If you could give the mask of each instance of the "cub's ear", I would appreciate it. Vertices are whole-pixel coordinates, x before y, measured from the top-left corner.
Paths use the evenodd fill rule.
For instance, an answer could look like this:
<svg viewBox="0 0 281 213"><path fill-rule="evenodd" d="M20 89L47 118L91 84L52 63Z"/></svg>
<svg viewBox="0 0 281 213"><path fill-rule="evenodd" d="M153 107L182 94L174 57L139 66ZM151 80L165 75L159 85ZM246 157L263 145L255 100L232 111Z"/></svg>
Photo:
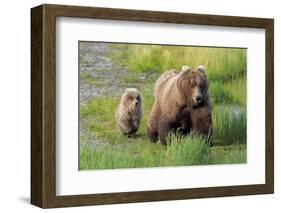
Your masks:
<svg viewBox="0 0 281 213"><path fill-rule="evenodd" d="M128 88L126 88L125 91L125 93L128 93L130 89Z"/></svg>
<svg viewBox="0 0 281 213"><path fill-rule="evenodd" d="M185 65L182 66L182 71L185 72L190 71L191 70L189 66Z"/></svg>
<svg viewBox="0 0 281 213"><path fill-rule="evenodd" d="M206 73L205 67L203 65L199 65L197 68L197 72L198 71L205 75Z"/></svg>

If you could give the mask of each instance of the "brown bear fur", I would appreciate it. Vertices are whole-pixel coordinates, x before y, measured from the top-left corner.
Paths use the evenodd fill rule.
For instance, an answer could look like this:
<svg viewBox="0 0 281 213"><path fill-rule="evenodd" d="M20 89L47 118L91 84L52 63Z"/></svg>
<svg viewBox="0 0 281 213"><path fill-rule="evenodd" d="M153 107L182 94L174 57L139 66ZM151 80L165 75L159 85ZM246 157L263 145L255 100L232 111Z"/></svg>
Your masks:
<svg viewBox="0 0 281 213"><path fill-rule="evenodd" d="M159 77L154 86L154 92L155 100L151 111L148 120L147 132L152 142L157 142L159 136L161 144L166 144L166 136L172 131L180 131L185 134L189 133L191 130L206 138L209 143L211 143L213 131L212 128L212 122L211 105L208 90L208 81L205 72L205 68L201 65L194 70L192 70L187 66L183 66L181 73L174 70L167 71Z"/></svg>
<svg viewBox="0 0 281 213"><path fill-rule="evenodd" d="M141 97L139 91L135 88L127 88L122 96L119 104L115 114L115 118L116 120L117 126L122 133L126 135L131 135L137 132L142 116L142 106L141 101L142 103Z"/></svg>

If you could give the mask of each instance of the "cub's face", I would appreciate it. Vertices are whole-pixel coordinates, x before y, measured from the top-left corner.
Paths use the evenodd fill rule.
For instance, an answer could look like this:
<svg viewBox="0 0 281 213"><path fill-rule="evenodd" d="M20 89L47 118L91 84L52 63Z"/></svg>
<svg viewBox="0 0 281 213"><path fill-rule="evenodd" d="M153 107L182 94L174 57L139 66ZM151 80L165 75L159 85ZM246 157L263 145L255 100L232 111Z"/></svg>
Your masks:
<svg viewBox="0 0 281 213"><path fill-rule="evenodd" d="M124 96L124 100L126 104L130 111L135 111L139 109L140 109L141 105L141 97L139 91L135 88L127 88L125 91L124 95L122 96Z"/></svg>
<svg viewBox="0 0 281 213"><path fill-rule="evenodd" d="M179 78L180 85L180 89L185 95L190 104L194 107L195 107L203 103L208 92L208 82L205 73L205 68L201 65L196 68L196 70L191 70L188 66L184 66L181 74Z"/></svg>

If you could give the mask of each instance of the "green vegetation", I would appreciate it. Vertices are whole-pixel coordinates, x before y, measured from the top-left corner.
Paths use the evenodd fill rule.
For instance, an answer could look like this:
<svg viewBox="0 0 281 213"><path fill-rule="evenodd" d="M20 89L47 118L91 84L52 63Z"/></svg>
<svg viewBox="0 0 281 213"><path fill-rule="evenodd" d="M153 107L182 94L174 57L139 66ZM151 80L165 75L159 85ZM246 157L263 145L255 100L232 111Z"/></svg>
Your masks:
<svg viewBox="0 0 281 213"><path fill-rule="evenodd" d="M208 77L210 84L210 92L213 104L234 104L232 103L240 104L244 106L246 105L246 80L247 58L247 53L246 49L220 48L190 47L170 46L148 45L124 45L124 50L126 51L115 52L112 57L120 61L124 64L126 62L131 72L140 73L161 73L166 70L173 69L181 70L182 65L187 65L195 69L198 65L203 64L206 68ZM114 46L119 46L115 44Z"/></svg>
<svg viewBox="0 0 281 213"><path fill-rule="evenodd" d="M129 49L129 54L126 54L128 58L128 64L130 69L135 72L148 72L148 71L161 73L163 70L167 70L173 68L180 70L182 65L186 64L194 68L201 64L208 68L209 76L208 74L209 80L217 80L222 81L236 79L239 77L244 76L246 72L246 64L247 60L246 55L246 49L221 48L187 47L149 45L132 45Z"/></svg>
<svg viewBox="0 0 281 213"><path fill-rule="evenodd" d="M116 127L114 116L120 97L110 96L104 96L100 98L96 98L86 104L80 106L81 129L85 132L80 138L80 170L99 169L124 168L193 165L240 163L245 163L247 158L246 149L246 49L182 47L147 45L120 45L114 44L113 46L119 50L111 53L110 57L116 62L127 66L131 75L120 76L120 80L124 86L136 84L142 95L143 101L143 118L139 130L135 136L129 137L121 135ZM200 63L206 67L210 88L209 88L213 106L214 144L211 148L203 142L201 138L192 134L186 137L180 138L174 135L170 135L170 143L166 146L151 143L146 134L146 122L154 100L153 89L154 82L163 71L175 68L179 70L185 64L195 69ZM84 82L99 85L89 76L84 74L79 78ZM145 76L144 80L139 76Z"/></svg>
<svg viewBox="0 0 281 213"><path fill-rule="evenodd" d="M169 143L166 147L159 144L153 144L149 141L135 142L131 142L127 144L121 142L118 147L107 144L101 149L93 149L86 145L81 148L80 160L84 163L80 165L82 170L89 169L97 169L130 168L152 167L167 166L199 165L215 164L238 163L244 163L246 160L246 150L244 145L218 146L211 148L199 138L194 136L190 136L180 139L174 135L172 135Z"/></svg>

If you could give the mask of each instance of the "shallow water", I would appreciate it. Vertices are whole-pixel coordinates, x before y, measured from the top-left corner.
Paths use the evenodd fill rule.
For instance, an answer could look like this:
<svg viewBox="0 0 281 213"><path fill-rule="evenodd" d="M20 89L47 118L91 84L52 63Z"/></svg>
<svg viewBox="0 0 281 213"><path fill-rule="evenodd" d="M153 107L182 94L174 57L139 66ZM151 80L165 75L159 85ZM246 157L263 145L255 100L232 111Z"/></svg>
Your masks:
<svg viewBox="0 0 281 213"><path fill-rule="evenodd" d="M245 113L245 108L240 105L236 104L226 104L224 105L218 105L214 106L219 110L217 111L226 112L231 112L237 117L238 117L242 114L240 113Z"/></svg>

